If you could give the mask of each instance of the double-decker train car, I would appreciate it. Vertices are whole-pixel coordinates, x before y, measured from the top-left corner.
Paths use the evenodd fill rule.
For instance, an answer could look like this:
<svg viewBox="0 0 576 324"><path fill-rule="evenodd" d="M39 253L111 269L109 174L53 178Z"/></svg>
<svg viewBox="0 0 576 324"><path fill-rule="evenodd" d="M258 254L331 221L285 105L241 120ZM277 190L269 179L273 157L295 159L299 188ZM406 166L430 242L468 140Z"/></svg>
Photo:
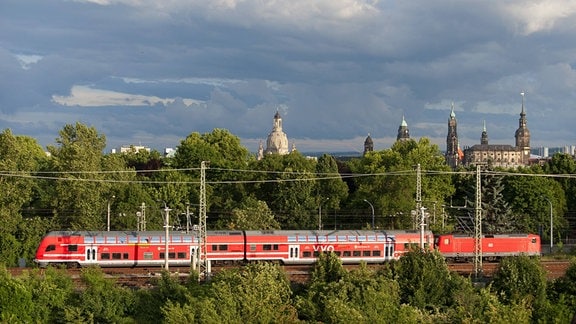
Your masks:
<svg viewBox="0 0 576 324"><path fill-rule="evenodd" d="M343 263L359 263L363 261L367 263L379 263L391 260L393 256L394 246L394 239L384 231L356 231L351 230L347 231L246 231L246 260L250 261L261 260L276 260L286 264L311 264L315 262L319 254L323 252L333 252L340 257Z"/></svg>
<svg viewBox="0 0 576 324"><path fill-rule="evenodd" d="M425 250L434 251L434 235L432 231L426 230L422 233L418 230L387 230L386 233L390 236L394 238L394 259L398 259L406 253L415 249L420 249L421 245L421 239L423 238L422 246Z"/></svg>
<svg viewBox="0 0 576 324"><path fill-rule="evenodd" d="M319 253L332 251L341 257L344 263L358 263L362 261L369 263L384 262L392 259L394 251L394 238L383 231L209 231L206 240L206 255L208 260L214 263L244 261L277 261L287 264L309 264L314 263ZM35 262L42 267L52 264L61 264L69 266L86 266L94 264L104 267L160 266L165 264L166 248L168 244L168 261L171 266L189 266L194 257L198 257L201 249L197 232L187 233L170 232L167 245L165 232L157 231L129 232L95 232L83 231L77 232L61 231L50 233L43 238L37 250Z"/></svg>
<svg viewBox="0 0 576 324"><path fill-rule="evenodd" d="M541 247L540 236L533 234L498 234L494 235L483 235L481 241L483 259L489 261L495 261L502 257L522 255L533 256L537 256L541 255ZM435 245L438 251L449 261L468 261L473 259L475 251L475 240L473 236L462 234L444 234L435 237Z"/></svg>

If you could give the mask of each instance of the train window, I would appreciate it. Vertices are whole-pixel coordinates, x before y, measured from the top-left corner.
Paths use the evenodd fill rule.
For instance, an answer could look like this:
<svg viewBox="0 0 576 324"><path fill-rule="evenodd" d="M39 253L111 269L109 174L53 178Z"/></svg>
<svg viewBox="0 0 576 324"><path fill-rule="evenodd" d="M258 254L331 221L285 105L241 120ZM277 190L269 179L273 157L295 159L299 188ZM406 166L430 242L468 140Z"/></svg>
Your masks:
<svg viewBox="0 0 576 324"><path fill-rule="evenodd" d="M314 251L313 254L314 257L318 257L320 255L320 251Z"/></svg>
<svg viewBox="0 0 576 324"><path fill-rule="evenodd" d="M112 259L117 260L121 259L121 253L112 253Z"/></svg>
<svg viewBox="0 0 576 324"><path fill-rule="evenodd" d="M70 252L74 252L78 251L78 246L76 245L68 245L68 251Z"/></svg>
<svg viewBox="0 0 576 324"><path fill-rule="evenodd" d="M100 259L105 260L109 260L110 258L110 253L101 253Z"/></svg>
<svg viewBox="0 0 576 324"><path fill-rule="evenodd" d="M116 243L116 237L108 236L106 238L105 236L106 243Z"/></svg>
<svg viewBox="0 0 576 324"><path fill-rule="evenodd" d="M358 236L358 241L363 242L361 241L366 241L366 236L360 235L362 236Z"/></svg>
<svg viewBox="0 0 576 324"><path fill-rule="evenodd" d="M105 241L104 237L96 237L95 239L96 243L103 244Z"/></svg>
<svg viewBox="0 0 576 324"><path fill-rule="evenodd" d="M337 240L336 236L328 236L328 241L331 242L336 242Z"/></svg>
<svg viewBox="0 0 576 324"><path fill-rule="evenodd" d="M357 241L357 237L355 236L348 236L348 241L352 242L356 242Z"/></svg>
<svg viewBox="0 0 576 324"><path fill-rule="evenodd" d="M153 253L151 252L144 252L143 254L143 258L146 260L150 260L153 259Z"/></svg>
<svg viewBox="0 0 576 324"><path fill-rule="evenodd" d="M362 256L367 257L371 256L371 251L362 251Z"/></svg>
<svg viewBox="0 0 576 324"><path fill-rule="evenodd" d="M288 236L287 240L289 241L287 242L296 242L297 240L296 236Z"/></svg>
<svg viewBox="0 0 576 324"><path fill-rule="evenodd" d="M338 236L338 241L345 242L347 241L347 236Z"/></svg>
<svg viewBox="0 0 576 324"><path fill-rule="evenodd" d="M182 239L183 242L186 243L191 243L192 241L192 236L183 236Z"/></svg>
<svg viewBox="0 0 576 324"><path fill-rule="evenodd" d="M334 251L332 252L336 254L336 256L340 257L341 255L341 251Z"/></svg>
<svg viewBox="0 0 576 324"><path fill-rule="evenodd" d="M160 237L158 236L155 236L151 237L151 243L160 243Z"/></svg>
<svg viewBox="0 0 576 324"><path fill-rule="evenodd" d="M165 253L164 252L160 252L159 257L161 259L165 259Z"/></svg>
<svg viewBox="0 0 576 324"><path fill-rule="evenodd" d="M269 251L272 250L272 245L270 244L264 244L263 246L263 250L265 251Z"/></svg>
<svg viewBox="0 0 576 324"><path fill-rule="evenodd" d="M376 257L382 256L381 255L381 251L377 250L373 251L372 250L372 255Z"/></svg>
<svg viewBox="0 0 576 324"><path fill-rule="evenodd" d="M274 244L273 246L273 250L277 251L278 249L279 251L279 247L278 244Z"/></svg>
<svg viewBox="0 0 576 324"><path fill-rule="evenodd" d="M368 241L371 241L372 242L376 240L376 237L371 235L369 236L367 236Z"/></svg>
<svg viewBox="0 0 576 324"><path fill-rule="evenodd" d="M250 251L254 252L255 250L256 252L256 244L251 244L250 247Z"/></svg>
<svg viewBox="0 0 576 324"><path fill-rule="evenodd" d="M129 259L129 254L127 253L123 253L123 259Z"/></svg>
<svg viewBox="0 0 576 324"><path fill-rule="evenodd" d="M186 259L187 257L185 252L178 252L177 257L178 255L178 259Z"/></svg>
<svg viewBox="0 0 576 324"><path fill-rule="evenodd" d="M361 251L353 251L353 255L354 257L358 257L361 256Z"/></svg>
<svg viewBox="0 0 576 324"><path fill-rule="evenodd" d="M326 237L324 236L318 236L318 242L324 242L326 241Z"/></svg>
<svg viewBox="0 0 576 324"><path fill-rule="evenodd" d="M216 245L212 245L212 251L217 251L218 246Z"/></svg>
<svg viewBox="0 0 576 324"><path fill-rule="evenodd" d="M385 241L386 239L387 238L383 235L377 235L377 241Z"/></svg>
<svg viewBox="0 0 576 324"><path fill-rule="evenodd" d="M537 242L536 238L532 238L531 241L531 243L536 243Z"/></svg>
<svg viewBox="0 0 576 324"><path fill-rule="evenodd" d="M48 245L45 250L45 252L48 252L56 250L56 246L54 245Z"/></svg>
<svg viewBox="0 0 576 324"><path fill-rule="evenodd" d="M175 252L169 252L169 259L175 259L176 257L176 256Z"/></svg>
<svg viewBox="0 0 576 324"><path fill-rule="evenodd" d="M138 243L138 237L133 236L129 236L131 237L128 237L128 243L129 243L133 244Z"/></svg>
<svg viewBox="0 0 576 324"><path fill-rule="evenodd" d="M298 242L305 242L307 241L307 237L305 236L298 236Z"/></svg>
<svg viewBox="0 0 576 324"><path fill-rule="evenodd" d="M307 251L306 251L304 252L303 253L303 257L307 258L305 257L311 257L311 252Z"/></svg>
<svg viewBox="0 0 576 324"><path fill-rule="evenodd" d="M351 256L351 252L349 251L343 251L343 256L346 257L350 257Z"/></svg>
<svg viewBox="0 0 576 324"><path fill-rule="evenodd" d="M444 245L448 245L450 243L450 239L448 238L444 238L443 243Z"/></svg>
<svg viewBox="0 0 576 324"><path fill-rule="evenodd" d="M228 245L219 245L219 250L222 251L227 251L228 249Z"/></svg>

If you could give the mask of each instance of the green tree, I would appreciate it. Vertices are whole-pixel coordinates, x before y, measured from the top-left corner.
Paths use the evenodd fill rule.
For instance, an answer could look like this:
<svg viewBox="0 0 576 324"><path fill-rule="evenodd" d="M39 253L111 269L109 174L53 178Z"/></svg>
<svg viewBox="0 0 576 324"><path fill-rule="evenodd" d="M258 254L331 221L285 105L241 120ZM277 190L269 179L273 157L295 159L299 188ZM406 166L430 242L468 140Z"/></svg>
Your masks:
<svg viewBox="0 0 576 324"><path fill-rule="evenodd" d="M280 229L280 224L275 218L273 213L268 207L265 202L257 200L249 197L243 201L242 208L236 208L232 210L230 219L224 227L231 230L263 230Z"/></svg>
<svg viewBox="0 0 576 324"><path fill-rule="evenodd" d="M506 303L519 302L528 297L532 302L537 301L542 301L546 296L546 274L540 263L539 259L526 256L516 256L502 259L499 264L498 268L494 275L492 283L492 287L502 299Z"/></svg>
<svg viewBox="0 0 576 324"><path fill-rule="evenodd" d="M98 133L96 129L79 123L74 125L68 124L59 132L60 137L56 139L57 146L48 146L48 150L51 154L50 169L59 178L48 191L48 202L53 208L62 228L66 228L78 230L96 230L105 228L106 207L110 194L110 184L106 182L102 173L102 152L106 144L105 136Z"/></svg>
<svg viewBox="0 0 576 324"><path fill-rule="evenodd" d="M37 184L32 177L33 173L37 171L45 160L46 155L36 141L29 137L13 135L10 130L6 129L0 135L0 170L4 173L0 177L0 184L2 188L2 194L0 198L0 221L2 225L0 229L0 260L11 266L16 264L19 257L30 252L24 251L19 230L23 221L23 210L28 208L37 191Z"/></svg>
<svg viewBox="0 0 576 324"><path fill-rule="evenodd" d="M77 297L73 299L74 301L67 306L65 310L65 320L71 322L85 321L101 323L117 323L126 322L126 315L129 314L134 302L132 293L125 288L117 286L113 280L104 277L104 273L98 268L84 268L81 273L81 281L86 287L84 290L77 292Z"/></svg>
<svg viewBox="0 0 576 324"><path fill-rule="evenodd" d="M429 309L450 307L453 303L453 290L455 286L452 276L442 256L437 252L415 250L407 253L395 263L393 268L395 276L400 288L400 301L421 309Z"/></svg>
<svg viewBox="0 0 576 324"><path fill-rule="evenodd" d="M326 201L326 197L320 197L314 190L318 189L315 184L315 170L316 162L303 156L297 152L291 152L290 154L284 155L271 154L266 156L261 160L253 163L251 168L254 172L251 177L252 184L250 188L258 200L265 201L276 216L276 220L281 224L283 229L309 229L318 227L318 211L320 202L324 202L322 208L334 208L336 202Z"/></svg>
<svg viewBox="0 0 576 324"><path fill-rule="evenodd" d="M377 152L371 152L363 157L360 162L351 164L352 171L356 174L371 174L371 177L357 177L357 189L352 198L356 206L365 205L364 199L371 201L378 213L375 222L382 226L387 216L396 215L394 227L399 228L410 228L415 225L410 212L416 208L416 199L417 166L420 165L421 173L421 183L422 205L430 209L436 202L439 206L445 199L453 194L454 190L449 173L450 169L446 164L443 156L437 145L431 143L428 138L422 138L417 142L413 140L396 142L390 149Z"/></svg>

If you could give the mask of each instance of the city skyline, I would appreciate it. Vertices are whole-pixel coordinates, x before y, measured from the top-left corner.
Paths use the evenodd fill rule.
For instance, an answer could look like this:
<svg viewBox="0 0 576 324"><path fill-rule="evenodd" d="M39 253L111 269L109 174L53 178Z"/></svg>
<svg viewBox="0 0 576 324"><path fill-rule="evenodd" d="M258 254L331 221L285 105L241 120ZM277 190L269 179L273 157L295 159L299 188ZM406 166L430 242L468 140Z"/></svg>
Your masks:
<svg viewBox="0 0 576 324"><path fill-rule="evenodd" d="M142 145L158 149L177 146L191 132L207 133L216 128L226 129L241 139L241 143L253 153L271 130L273 113L280 111L288 139L300 152L362 152L364 139L370 133L376 150L389 148L396 140L398 127L404 115L412 139L427 137L443 151L446 147L447 123L453 101L457 118L460 146L465 147L479 143L484 120L491 143L512 144L524 93L528 127L532 135L531 148L572 145L576 140L575 113L576 91L576 3L555 0L546 2L524 1L489 3L482 1L438 1L421 3L359 0L278 1L200 0L143 1L123 0L4 0L0 6L0 128L37 139L42 146L53 145L64 125L79 122L92 126L107 137L107 150L125 145Z"/></svg>

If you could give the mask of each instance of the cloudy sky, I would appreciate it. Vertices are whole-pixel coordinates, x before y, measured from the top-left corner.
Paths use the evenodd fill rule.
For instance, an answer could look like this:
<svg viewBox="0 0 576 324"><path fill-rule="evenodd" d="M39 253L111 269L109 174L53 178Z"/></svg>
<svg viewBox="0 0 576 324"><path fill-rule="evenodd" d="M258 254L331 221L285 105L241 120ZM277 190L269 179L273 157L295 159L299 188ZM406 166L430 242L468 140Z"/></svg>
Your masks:
<svg viewBox="0 0 576 324"><path fill-rule="evenodd" d="M513 144L524 93L532 147L575 145L576 137L576 1L497 1L279 0L1 0L0 5L0 129L10 128L15 134L35 137L42 146L54 144L63 125L79 121L95 128L107 138L108 149L125 145L144 145L158 149L177 146L188 134L210 132L215 128L229 129L253 153L271 130L276 109L280 111L288 138L302 152L362 151L365 137L371 134L377 150L389 148L395 140L398 128L404 114L413 138L428 137L444 151L451 103L454 102L461 147L479 144L484 119L491 144Z"/></svg>

